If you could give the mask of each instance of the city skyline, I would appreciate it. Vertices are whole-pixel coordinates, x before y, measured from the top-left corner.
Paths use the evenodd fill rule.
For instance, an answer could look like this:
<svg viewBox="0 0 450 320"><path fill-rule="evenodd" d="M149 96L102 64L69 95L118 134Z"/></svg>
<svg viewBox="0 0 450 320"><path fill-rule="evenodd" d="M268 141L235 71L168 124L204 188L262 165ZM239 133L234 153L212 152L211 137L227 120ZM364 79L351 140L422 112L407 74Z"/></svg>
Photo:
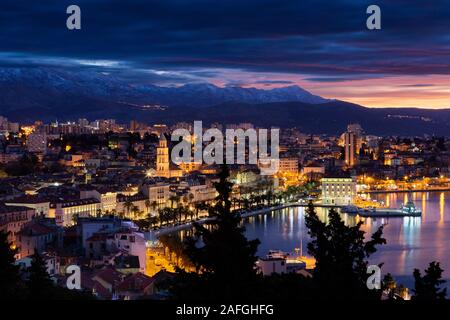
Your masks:
<svg viewBox="0 0 450 320"><path fill-rule="evenodd" d="M369 107L415 107L441 109L450 107L448 100L450 90L449 37L449 1L436 1L431 5L417 1L377 2L381 9L382 30L366 30L368 1L348 1L297 3L289 1L248 1L244 3L233 1L212 5L204 1L185 3L178 1L159 2L151 1L135 1L126 6L118 1L78 1L82 14L82 30L69 31L65 26L67 1L50 4L19 4L6 0L0 14L0 68L17 67L59 67L68 71L91 70L136 84L153 84L167 86L178 86L188 83L208 82L222 87L231 86L269 88L296 85L326 98L343 100Z"/></svg>

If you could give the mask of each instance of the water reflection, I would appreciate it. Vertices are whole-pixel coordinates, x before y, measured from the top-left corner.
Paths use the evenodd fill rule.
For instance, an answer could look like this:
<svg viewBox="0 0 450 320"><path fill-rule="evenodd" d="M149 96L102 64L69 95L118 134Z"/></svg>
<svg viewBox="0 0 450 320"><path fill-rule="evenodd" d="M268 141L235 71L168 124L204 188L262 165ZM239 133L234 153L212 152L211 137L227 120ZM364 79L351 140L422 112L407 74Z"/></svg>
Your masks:
<svg viewBox="0 0 450 320"><path fill-rule="evenodd" d="M423 217L387 218L361 218L344 214L343 219L349 225L353 225L363 220L362 228L368 237L381 226L384 226L384 236L388 242L371 258L373 263L384 263L383 272L389 272L398 276L411 276L414 268L424 269L432 260L440 261L443 268L445 277L450 277L450 245L450 227L447 209L449 206L450 192L425 192L423 193L396 193L371 195L374 200L383 201L391 207L398 208L411 198L417 207L422 209ZM258 253L263 256L269 249L279 249L284 251L291 252L302 243L304 255L309 238L304 223L304 208L290 208L262 216L255 217L247 223L247 234L250 239L259 238L261 242ZM323 209L317 209L321 221L328 221L327 212Z"/></svg>

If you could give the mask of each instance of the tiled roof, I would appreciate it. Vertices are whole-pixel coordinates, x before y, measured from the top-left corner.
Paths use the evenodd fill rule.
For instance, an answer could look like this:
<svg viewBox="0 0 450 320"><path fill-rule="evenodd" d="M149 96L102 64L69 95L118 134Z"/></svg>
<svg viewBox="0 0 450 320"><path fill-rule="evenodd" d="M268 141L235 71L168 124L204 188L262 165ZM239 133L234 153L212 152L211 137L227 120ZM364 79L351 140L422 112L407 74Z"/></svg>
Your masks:
<svg viewBox="0 0 450 320"><path fill-rule="evenodd" d="M145 275L145 274L138 272L127 277L118 285L117 290L122 291L141 291L143 290L149 286L154 282L154 279Z"/></svg>
<svg viewBox="0 0 450 320"><path fill-rule="evenodd" d="M119 272L113 268L109 267L106 268L101 270L95 274L93 278L95 280L94 278L98 278L110 284L118 283L122 281L123 275Z"/></svg>
<svg viewBox="0 0 450 320"><path fill-rule="evenodd" d="M38 222L31 222L31 223L25 226L24 227L20 232L21 235L28 236L34 236L50 234L54 232L55 230L56 229Z"/></svg>
<svg viewBox="0 0 450 320"><path fill-rule="evenodd" d="M8 213L24 211L35 210L30 208L22 206L9 206L2 203L0 203L0 214L4 213Z"/></svg>

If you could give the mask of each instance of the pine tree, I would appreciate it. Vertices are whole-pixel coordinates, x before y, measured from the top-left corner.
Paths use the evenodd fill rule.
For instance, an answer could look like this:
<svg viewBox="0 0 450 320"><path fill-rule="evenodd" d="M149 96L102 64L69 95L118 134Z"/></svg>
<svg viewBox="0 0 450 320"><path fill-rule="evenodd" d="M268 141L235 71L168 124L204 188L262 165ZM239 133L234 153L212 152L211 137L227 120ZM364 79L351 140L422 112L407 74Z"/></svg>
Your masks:
<svg viewBox="0 0 450 320"><path fill-rule="evenodd" d="M376 245L385 244L386 240L382 236L382 226L373 235L370 241L364 242L364 231L360 230L362 222L354 226L346 226L339 214L336 210L330 209L328 214L329 220L328 224L320 220L315 211L313 204L311 202L307 209L307 214L305 220L311 240L308 244L308 252L317 260L313 274L313 280L320 296L324 298L339 299L354 298L358 299L379 298L379 292L368 290L366 283L368 277L367 268L369 264L367 260L370 255L376 252Z"/></svg>
<svg viewBox="0 0 450 320"><path fill-rule="evenodd" d="M173 292L180 298L219 300L228 300L248 297L258 278L255 270L256 254L259 240L248 241L244 234L245 228L240 225L241 219L237 214L231 212L231 202L230 197L233 185L228 181L229 173L227 166L223 166L222 170L219 175L219 181L215 185L218 195L215 200L215 205L210 207L210 216L217 217L209 226L195 225L195 236L188 239L185 245L185 253L198 271L190 274L179 270L178 285Z"/></svg>
<svg viewBox="0 0 450 320"><path fill-rule="evenodd" d="M413 274L415 281L415 285L413 300L436 300L445 299L446 295L446 288L442 289L441 285L445 283L446 281L442 279L442 275L443 271L440 267L439 262L432 261L425 271L425 275L423 277L418 269L414 270Z"/></svg>
<svg viewBox="0 0 450 320"><path fill-rule="evenodd" d="M28 269L29 276L27 284L29 291L30 299L45 299L51 297L55 286L48 273L46 267L45 262L40 254L36 250L32 257L32 261L30 266Z"/></svg>
<svg viewBox="0 0 450 320"><path fill-rule="evenodd" d="M12 244L8 240L8 235L5 231L0 231L0 299L13 299L20 298L20 280L19 267L14 264L15 260L14 256L17 254L17 249L12 249Z"/></svg>

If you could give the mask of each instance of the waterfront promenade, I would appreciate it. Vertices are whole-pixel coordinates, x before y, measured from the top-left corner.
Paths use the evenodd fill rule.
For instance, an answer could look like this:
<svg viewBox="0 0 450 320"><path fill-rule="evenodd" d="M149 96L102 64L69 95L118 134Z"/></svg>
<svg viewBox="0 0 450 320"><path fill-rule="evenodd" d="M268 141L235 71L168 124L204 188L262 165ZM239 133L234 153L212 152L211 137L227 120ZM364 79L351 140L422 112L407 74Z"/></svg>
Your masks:
<svg viewBox="0 0 450 320"><path fill-rule="evenodd" d="M177 225L164 227L154 230L145 233L148 234L147 241L150 238L156 239L160 236L176 232L193 228L194 223L203 224L213 221L217 218L214 217L206 217L193 221L188 221ZM248 218L254 216L265 214L273 211L280 210L291 207L306 207L309 205L306 203L290 202L292 203L281 204L283 205L272 206L240 213L241 218ZM320 203L314 203L314 207L331 208L339 208L343 206L324 205Z"/></svg>

